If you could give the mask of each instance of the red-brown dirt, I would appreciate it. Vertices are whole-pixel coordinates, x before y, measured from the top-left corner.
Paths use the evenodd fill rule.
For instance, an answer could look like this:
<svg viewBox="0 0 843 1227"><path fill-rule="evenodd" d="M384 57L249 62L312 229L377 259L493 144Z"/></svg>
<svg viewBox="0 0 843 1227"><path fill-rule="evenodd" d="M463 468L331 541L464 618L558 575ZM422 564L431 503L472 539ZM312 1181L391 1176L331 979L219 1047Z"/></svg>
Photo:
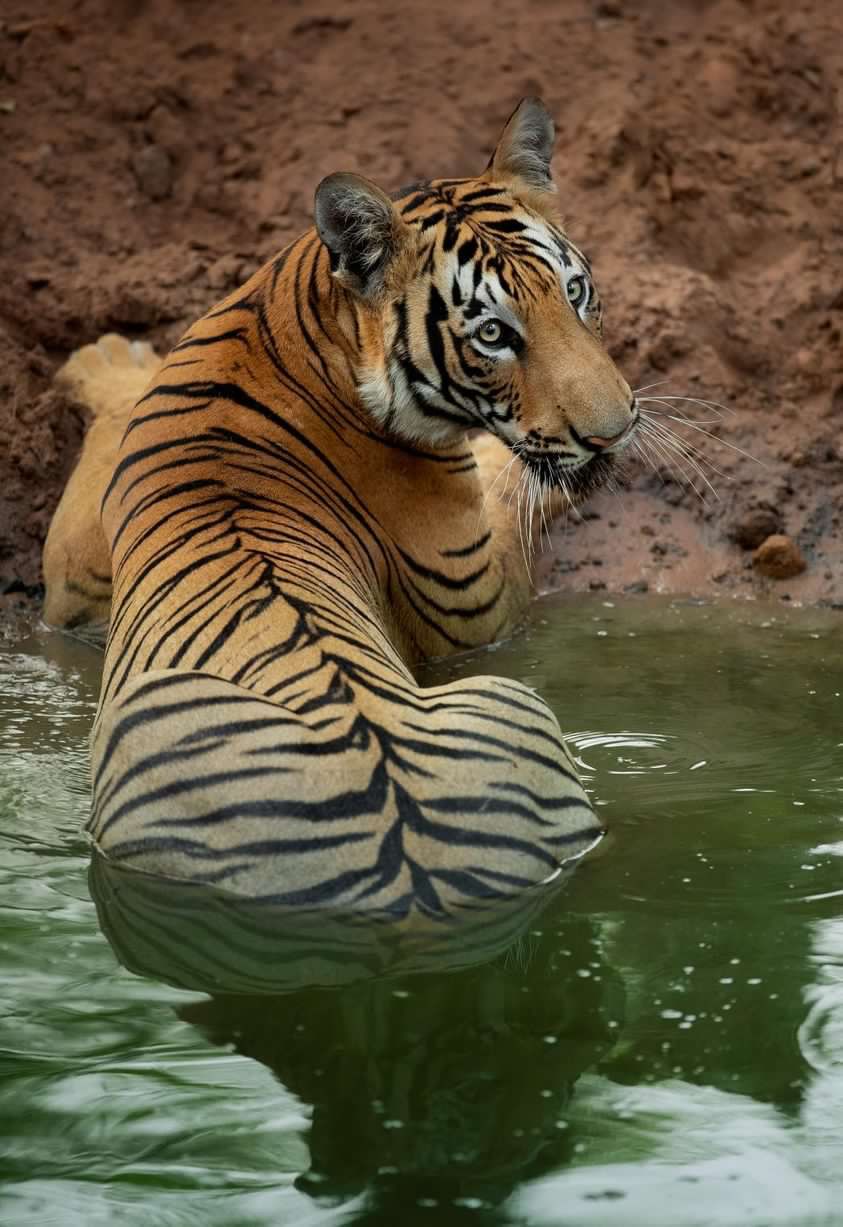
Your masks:
<svg viewBox="0 0 843 1227"><path fill-rule="evenodd" d="M654 453L656 472L632 465L629 492L595 497L581 522L557 527L539 574L543 586L697 593L773 593L794 601L843 603L843 362L841 355L843 216L839 105L843 78L843 8L832 0L652 0L525 0L511 4L353 0L201 0L12 0L0 36L0 592L38 594L40 544L84 429L78 412L50 387L51 374L71 349L112 329L168 346L194 318L309 224L313 188L331 170L356 169L389 188L420 177L472 173L482 168L503 121L522 94L541 93L558 121L556 176L569 231L592 254L605 305L609 345L633 385L720 402L730 410L717 420L700 405L679 401L714 438L684 429L712 463L705 470L718 495L701 499ZM751 559L764 537L784 533L794 541L808 566L788 580L767 578Z"/></svg>

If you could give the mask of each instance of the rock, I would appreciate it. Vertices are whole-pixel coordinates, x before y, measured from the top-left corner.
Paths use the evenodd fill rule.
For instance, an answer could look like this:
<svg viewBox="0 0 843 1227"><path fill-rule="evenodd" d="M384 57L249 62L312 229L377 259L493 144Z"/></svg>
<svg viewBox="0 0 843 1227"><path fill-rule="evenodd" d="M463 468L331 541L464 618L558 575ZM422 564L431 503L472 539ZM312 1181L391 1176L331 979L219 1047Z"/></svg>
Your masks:
<svg viewBox="0 0 843 1227"><path fill-rule="evenodd" d="M806 564L796 544L786 535L777 533L767 537L754 552L752 559L755 570L765 576L775 579L789 579L801 573L806 569Z"/></svg>
<svg viewBox="0 0 843 1227"><path fill-rule="evenodd" d="M728 538L744 549L756 549L769 537L781 533L783 525L780 513L768 504L759 504L737 515L727 529Z"/></svg>
<svg viewBox="0 0 843 1227"><path fill-rule="evenodd" d="M150 144L137 151L132 158L132 168L141 191L152 200L161 200L171 195L173 183L173 167L169 154L161 145Z"/></svg>

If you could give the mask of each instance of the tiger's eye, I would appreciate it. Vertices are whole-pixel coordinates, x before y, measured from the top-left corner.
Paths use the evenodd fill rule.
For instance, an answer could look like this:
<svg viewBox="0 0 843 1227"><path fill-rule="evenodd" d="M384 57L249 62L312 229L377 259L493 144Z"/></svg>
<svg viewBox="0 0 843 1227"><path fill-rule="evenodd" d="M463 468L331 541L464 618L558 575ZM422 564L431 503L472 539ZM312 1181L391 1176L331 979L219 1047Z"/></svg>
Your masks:
<svg viewBox="0 0 843 1227"><path fill-rule="evenodd" d="M574 307L578 306L582 301L585 295L585 279L581 276L576 276L569 281L567 287L567 293L570 304Z"/></svg>
<svg viewBox="0 0 843 1227"><path fill-rule="evenodd" d="M490 319L485 322L480 328L478 332L479 338L485 343L494 345L500 342L503 336L503 330L501 325L498 320Z"/></svg>

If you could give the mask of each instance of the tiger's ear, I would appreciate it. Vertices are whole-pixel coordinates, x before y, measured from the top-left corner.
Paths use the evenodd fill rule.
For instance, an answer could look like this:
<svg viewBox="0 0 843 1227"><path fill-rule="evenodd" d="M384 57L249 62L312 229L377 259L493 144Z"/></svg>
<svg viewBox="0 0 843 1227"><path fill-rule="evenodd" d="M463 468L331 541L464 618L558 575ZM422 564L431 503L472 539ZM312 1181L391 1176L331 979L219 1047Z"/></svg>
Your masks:
<svg viewBox="0 0 843 1227"><path fill-rule="evenodd" d="M526 97L520 102L505 126L486 171L498 177L515 179L532 188L555 192L550 170L555 134L554 122L544 104L538 97Z"/></svg>
<svg viewBox="0 0 843 1227"><path fill-rule="evenodd" d="M329 250L332 270L338 281L366 300L375 297L383 285L387 268L401 247L406 227L388 196L372 182L354 173L335 173L323 179L315 191L315 225L320 238Z"/></svg>

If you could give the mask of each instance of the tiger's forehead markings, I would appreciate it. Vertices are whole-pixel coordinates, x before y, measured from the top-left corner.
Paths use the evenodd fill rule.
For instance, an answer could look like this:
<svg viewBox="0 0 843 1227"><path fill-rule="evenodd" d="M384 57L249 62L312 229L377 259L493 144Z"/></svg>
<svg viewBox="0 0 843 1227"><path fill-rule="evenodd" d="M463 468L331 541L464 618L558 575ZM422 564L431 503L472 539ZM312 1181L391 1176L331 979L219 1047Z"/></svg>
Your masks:
<svg viewBox="0 0 843 1227"><path fill-rule="evenodd" d="M517 203L505 188L490 185L475 187L459 195L458 188L470 187L474 181L439 181L418 185L408 190L408 196L399 195L400 211L407 222L417 226L424 233L443 224L442 245L446 252L456 246L463 226L488 233L486 241L493 242L495 236L505 236L519 233L526 228L526 224L513 215L517 210Z"/></svg>
<svg viewBox="0 0 843 1227"><path fill-rule="evenodd" d="M584 255L553 222L524 207L507 187L480 183L475 180L437 180L413 185L395 196L405 221L420 231L423 237L421 271L432 277L439 286L439 297L460 312L465 323L493 313L523 335L523 322L518 309L541 300L549 291L567 297L570 278L583 274L590 277L590 264Z"/></svg>
<svg viewBox="0 0 843 1227"><path fill-rule="evenodd" d="M522 301L538 299L545 292L562 287L563 294L569 277L586 271L587 265L575 248L555 233L552 227L527 218L519 241L488 246L474 236L464 239L443 269L444 275L451 280L453 306L460 306L466 300L475 303L480 285L484 286L496 307L507 298ZM472 312L470 308L467 313L470 319Z"/></svg>

